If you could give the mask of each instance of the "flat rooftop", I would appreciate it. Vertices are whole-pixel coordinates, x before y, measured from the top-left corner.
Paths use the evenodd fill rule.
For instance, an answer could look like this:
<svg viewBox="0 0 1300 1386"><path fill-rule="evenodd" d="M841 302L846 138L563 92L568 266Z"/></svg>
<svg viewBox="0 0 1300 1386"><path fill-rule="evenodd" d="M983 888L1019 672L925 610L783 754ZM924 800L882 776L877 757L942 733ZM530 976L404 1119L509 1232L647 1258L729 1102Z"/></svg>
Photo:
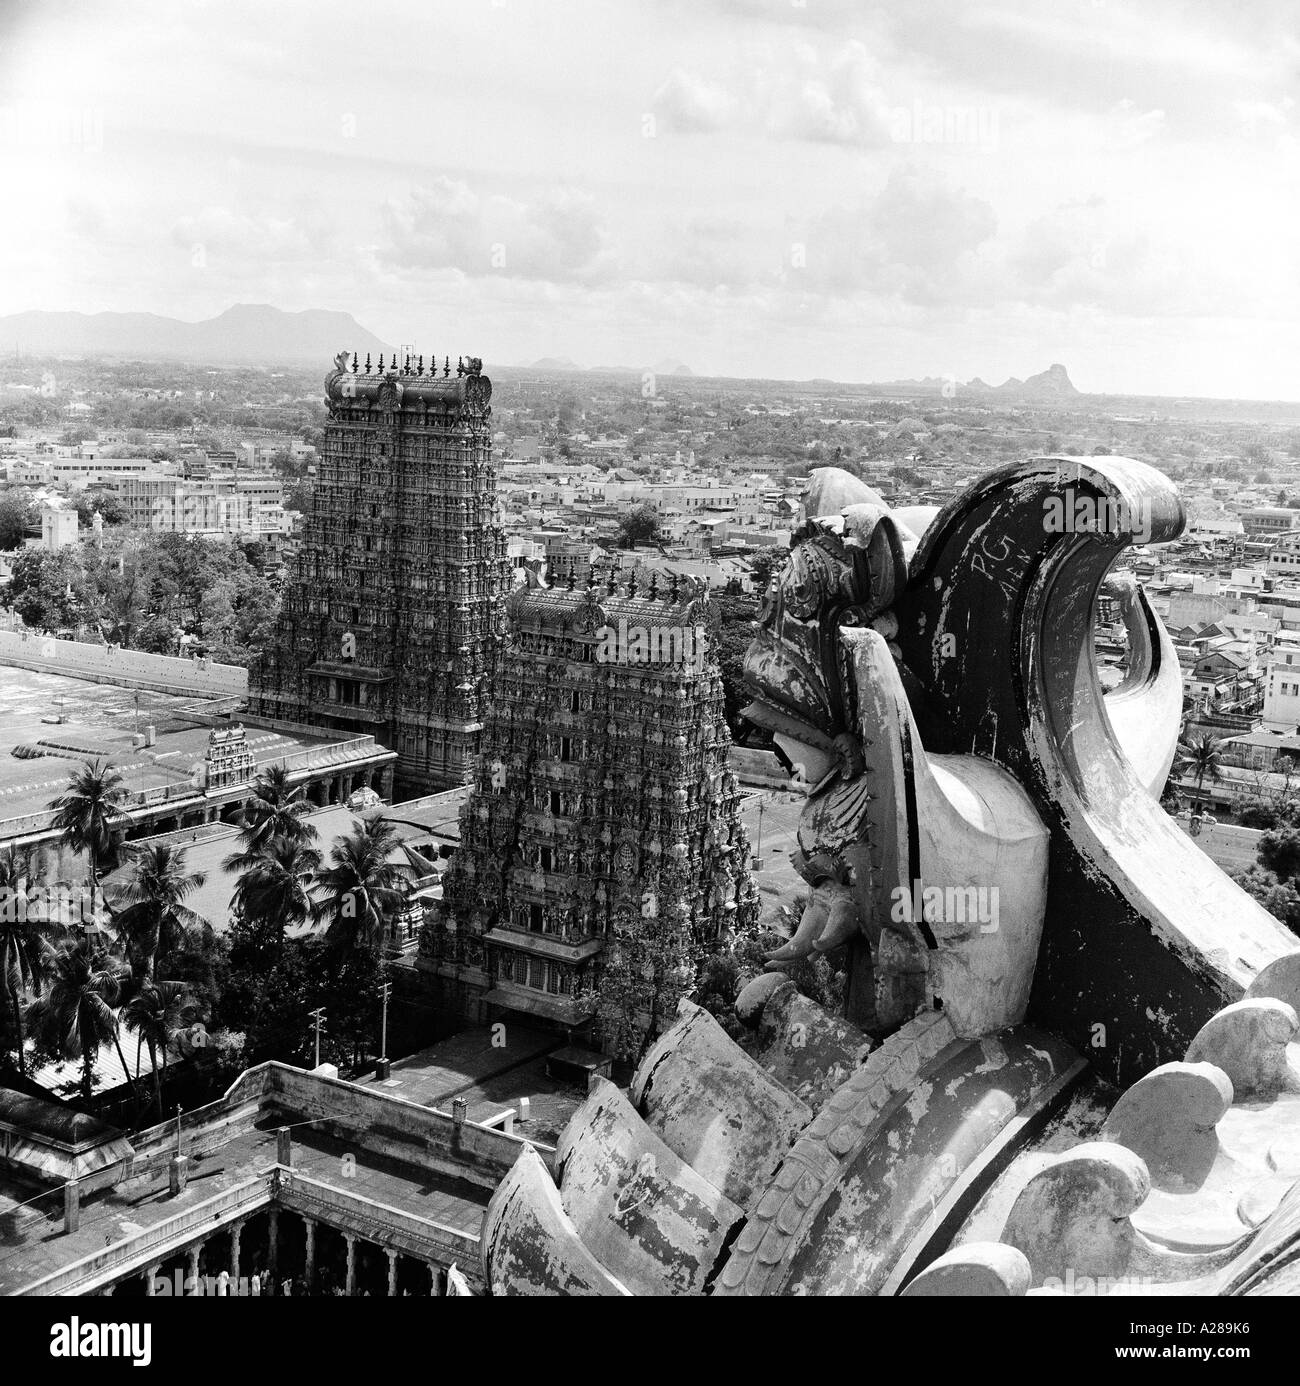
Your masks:
<svg viewBox="0 0 1300 1386"><path fill-rule="evenodd" d="M131 741L137 725L136 690L55 674L0 665L0 821L40 812L64 789L78 758L102 756L123 772L129 789L142 790L188 783L195 764L205 761L210 725L206 718L230 704L228 699L205 699L194 696L139 691L139 730L153 724L157 734L155 746L134 748ZM247 739L258 763L348 739L345 733L312 735L303 732L247 726ZM63 756L49 753L28 759L16 757L13 749L42 743L65 749Z"/></svg>
<svg viewBox="0 0 1300 1386"><path fill-rule="evenodd" d="M453 1098L462 1097L467 1104L466 1117L471 1122L485 1122L514 1107L522 1096L530 1099L530 1120L515 1123L514 1134L531 1141L554 1146L570 1117L588 1096L579 1084L551 1078L546 1072L546 1056L569 1042L563 1033L533 1029L507 1020L498 1026L477 1026L454 1035L412 1055L392 1063L388 1082L382 1083L373 1075L355 1081L420 1105L450 1111Z"/></svg>
<svg viewBox="0 0 1300 1386"><path fill-rule="evenodd" d="M186 1190L175 1198L169 1194L165 1164L156 1169L159 1176L124 1183L87 1199L81 1205L79 1230L69 1235L63 1232L61 1187L41 1196L32 1208L46 1213L12 1212L14 1205L32 1197L32 1192L9 1182L0 1173L0 1296L9 1294L111 1244L135 1236L191 1207L259 1174L276 1163L276 1127L283 1122L268 1115L253 1129L221 1139L216 1149L190 1148L190 1176ZM292 1127L294 1168L313 1179L379 1202L477 1238L490 1191L427 1169L416 1170L374 1155L355 1143L332 1138L305 1122ZM354 1173L344 1178L344 1155L355 1157Z"/></svg>

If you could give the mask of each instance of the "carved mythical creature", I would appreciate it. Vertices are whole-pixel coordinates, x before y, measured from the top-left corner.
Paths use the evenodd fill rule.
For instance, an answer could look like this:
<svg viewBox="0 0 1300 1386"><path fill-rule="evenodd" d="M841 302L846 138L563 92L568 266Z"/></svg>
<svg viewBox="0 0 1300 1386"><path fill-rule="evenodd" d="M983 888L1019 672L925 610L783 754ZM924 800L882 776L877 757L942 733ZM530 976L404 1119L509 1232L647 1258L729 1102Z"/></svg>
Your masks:
<svg viewBox="0 0 1300 1386"><path fill-rule="evenodd" d="M1119 930L1131 961L1149 952L1150 917L1164 942L1147 977L1158 998L1191 996L1194 974L1233 970L1223 953L1191 963L1207 893L1240 925L1242 975L1209 987L1182 1022L1191 1031L1275 955L1280 939L1255 905L1215 870L1195 893L1184 888L1208 866L1157 807L1178 732L1181 683L1167 635L1130 579L1110 579L1130 634L1131 664L1123 685L1103 703L1093 667L1091 628L1096 589L1129 534L1063 534L1044 521L1048 501L1064 484L1171 536L1182 524L1181 507L1164 477L1128 459L1048 459L994 473L943 511L890 511L875 491L839 468L815 471L788 562L769 589L745 667L750 720L771 731L779 755L808 794L792 861L812 890L797 929L770 966L847 944L849 968L847 1017L871 1033L889 1032L919 1010L942 1006L961 1034L985 1034L1023 1019L1035 981L1046 1013L1080 1043L1077 981L1098 997L1115 991L1079 953L1091 927L1113 947ZM1131 846L1144 839L1185 863L1179 879L1156 883ZM1148 881L1145 900L1132 904L1135 874ZM1160 1061L1150 1035L1138 1062ZM1045 960L1038 946L1050 915ZM1117 1013L1098 1001L1097 1017Z"/></svg>

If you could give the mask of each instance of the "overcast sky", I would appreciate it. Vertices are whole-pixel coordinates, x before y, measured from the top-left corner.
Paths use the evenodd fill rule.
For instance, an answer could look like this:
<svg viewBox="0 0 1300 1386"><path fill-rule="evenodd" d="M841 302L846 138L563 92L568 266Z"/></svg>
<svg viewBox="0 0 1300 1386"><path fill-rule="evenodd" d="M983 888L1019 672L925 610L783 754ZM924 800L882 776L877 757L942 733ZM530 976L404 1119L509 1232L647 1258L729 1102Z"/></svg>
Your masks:
<svg viewBox="0 0 1300 1386"><path fill-rule="evenodd" d="M872 381L912 375L1022 377L1061 360L1082 390L1300 399L1299 19L1294 1L1035 0L1031 3L829 0L348 0L0 0L0 314L32 309L142 310L199 320L241 301L346 310L386 340L508 364L549 356L636 366L676 357L699 373Z"/></svg>

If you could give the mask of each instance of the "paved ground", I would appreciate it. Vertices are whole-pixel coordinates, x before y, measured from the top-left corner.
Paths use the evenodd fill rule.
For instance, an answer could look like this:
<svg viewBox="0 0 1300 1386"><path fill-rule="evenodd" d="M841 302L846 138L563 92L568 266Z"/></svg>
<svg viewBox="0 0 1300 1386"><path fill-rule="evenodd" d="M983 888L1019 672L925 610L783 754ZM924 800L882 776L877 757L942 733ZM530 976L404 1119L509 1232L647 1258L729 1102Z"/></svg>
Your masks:
<svg viewBox="0 0 1300 1386"><path fill-rule="evenodd" d="M32 1221L20 1228L17 1239L0 1231L0 1295L5 1295L107 1245L133 1235L258 1174L276 1162L275 1119L268 1119L264 1126L226 1140L212 1154L194 1156L187 1190L175 1199L168 1194L165 1164L161 1168L161 1179L146 1184L121 1186L82 1204L79 1230L64 1236L61 1221ZM375 1200L469 1235L477 1236L490 1192L430 1171L412 1172L313 1130L310 1122L293 1127L295 1167L311 1178ZM17 1194L0 1180L0 1213L29 1193ZM61 1189L37 1205L62 1207ZM345 1177L343 1157L353 1155L356 1169Z"/></svg>
<svg viewBox="0 0 1300 1386"><path fill-rule="evenodd" d="M797 846L796 833L799 816L805 802L804 795L777 790L751 790L741 804L741 815L749 840L752 854L760 855L762 868L754 872L751 864L752 877L761 897L761 923L775 925L781 918L781 905L787 906L797 914L808 888L790 864L790 854Z"/></svg>

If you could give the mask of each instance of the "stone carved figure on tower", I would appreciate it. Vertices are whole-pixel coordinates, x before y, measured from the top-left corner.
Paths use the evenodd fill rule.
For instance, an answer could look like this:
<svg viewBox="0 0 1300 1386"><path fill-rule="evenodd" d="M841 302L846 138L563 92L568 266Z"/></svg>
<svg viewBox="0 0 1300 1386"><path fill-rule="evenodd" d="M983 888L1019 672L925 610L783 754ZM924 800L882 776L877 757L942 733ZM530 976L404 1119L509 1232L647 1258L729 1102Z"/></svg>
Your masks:
<svg viewBox="0 0 1300 1386"><path fill-rule="evenodd" d="M771 965L849 945L848 1018L880 1034L939 1002L961 1034L982 1034L1022 1019L1033 991L1049 1014L1073 1013L1081 993L1076 939L1087 938L1083 901L1112 921L1108 935L1149 960L1148 984L1202 995L1202 1008L1233 998L1231 977L1207 988L1192 979L1210 962L1205 904L1186 884L1199 876L1242 930L1239 957L1267 963L1281 940L1256 904L1194 854L1176 875L1157 863L1188 845L1153 800L1167 773L1178 725L1177 660L1145 597L1130 595L1125 615L1134 654L1124 685L1104 704L1090 655L1092 611L1098 589L1131 533L1060 537L1044 523L1045 503L1061 485L1063 459L1047 459L994 472L936 517L891 514L878 495L850 474L831 468L815 471L790 557L769 590L745 667L750 720L768 729L797 781L808 791L793 861L811 891L797 929ZM1183 516L1168 481L1142 463L1110 458L1070 460L1069 483L1094 488L1116 513L1144 517L1144 528L1177 534ZM1139 903L1118 908L1106 901L1132 896L1134 878L1153 875ZM1049 824L1063 815L1070 828L1058 836L1049 871ZM1050 889L1061 898L1040 959ZM1133 849L1143 839L1162 842L1154 861ZM1177 913L1154 904L1181 895ZM1160 1062L1156 1044L1136 1062ZM1151 952L1152 916L1161 945Z"/></svg>

